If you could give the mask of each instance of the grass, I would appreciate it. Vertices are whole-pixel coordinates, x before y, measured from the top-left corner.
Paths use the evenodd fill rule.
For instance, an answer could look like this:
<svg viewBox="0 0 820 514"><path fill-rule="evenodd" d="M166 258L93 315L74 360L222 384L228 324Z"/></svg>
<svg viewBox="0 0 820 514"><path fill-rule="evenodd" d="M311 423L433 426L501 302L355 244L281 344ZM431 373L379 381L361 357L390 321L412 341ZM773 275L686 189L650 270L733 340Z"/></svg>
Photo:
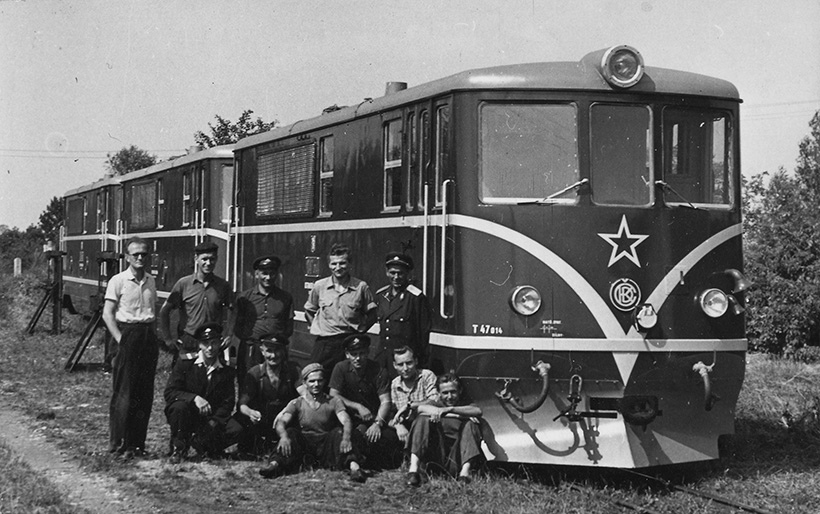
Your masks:
<svg viewBox="0 0 820 514"><path fill-rule="evenodd" d="M39 298L36 280L0 277L0 336L0 395L71 456L75 457L86 470L116 478L125 494L158 512L356 512L383 513L400 511L464 513L477 511L510 514L545 512L622 512L606 499L612 497L665 513L709 512L710 503L648 486L635 476L594 470L495 465L466 487L446 478L436 478L417 490L405 488L401 471L388 471L373 476L363 485L351 485L343 474L322 470L308 471L267 482L257 477L258 463L225 461L170 465L164 457L123 463L107 454L108 404L111 377L93 369L67 373L62 370L83 326L82 321L67 315L64 334L57 336L47 334L50 319L43 319L34 336L20 336ZM713 491L774 512L812 513L820 511L820 426L812 413L816 396L820 396L820 367L750 354L745 383L737 410L736 434L722 441L721 460L707 465L673 468L665 476L695 488ZM147 446L159 454L167 447L168 430L165 422L161 394L168 376L169 356L161 353ZM96 340L82 358L82 364L102 362L102 350ZM13 493L20 505L27 501L24 486ZM791 429L780 421L787 408L791 415ZM35 498L45 494L32 492Z"/></svg>

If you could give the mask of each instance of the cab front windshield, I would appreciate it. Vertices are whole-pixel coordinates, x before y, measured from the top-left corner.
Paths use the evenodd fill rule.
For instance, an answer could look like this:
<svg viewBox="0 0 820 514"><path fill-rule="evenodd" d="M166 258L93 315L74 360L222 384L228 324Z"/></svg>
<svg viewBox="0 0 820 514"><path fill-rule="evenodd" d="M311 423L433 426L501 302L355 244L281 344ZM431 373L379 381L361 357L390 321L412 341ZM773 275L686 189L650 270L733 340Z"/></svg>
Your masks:
<svg viewBox="0 0 820 514"><path fill-rule="evenodd" d="M588 106L589 136L580 135L578 119L582 112L576 103L484 103L480 111L480 187L481 201L490 204L539 203L575 203L582 179L588 179L592 203L600 205L650 206L656 199L656 192L663 194L664 202L671 205L731 206L734 193L731 125L728 113L714 110L673 108L668 106L660 112L648 105L594 103ZM654 119L661 115L663 173L655 170ZM589 148L589 173L582 173L579 164L579 148Z"/></svg>

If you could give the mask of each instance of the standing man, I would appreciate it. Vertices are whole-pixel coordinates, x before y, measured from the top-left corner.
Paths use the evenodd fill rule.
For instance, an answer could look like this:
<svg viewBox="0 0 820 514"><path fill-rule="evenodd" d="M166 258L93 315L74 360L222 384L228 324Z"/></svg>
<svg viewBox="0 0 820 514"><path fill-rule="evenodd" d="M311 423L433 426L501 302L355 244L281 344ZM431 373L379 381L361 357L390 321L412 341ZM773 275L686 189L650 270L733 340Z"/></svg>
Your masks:
<svg viewBox="0 0 820 514"><path fill-rule="evenodd" d="M194 273L179 279L173 287L169 297L160 310L160 333L167 347L171 350L179 353L178 358L184 360L191 360L197 357L199 345L194 335L198 328L209 322L223 323L223 313L225 308L233 308L233 293L227 281L215 275L214 271L218 258L218 246L212 242L203 242L195 247L196 260ZM178 329L179 338L173 337L170 327L170 313L176 309L180 309L180 317ZM230 334L233 326L229 326L222 334ZM229 342L231 336L225 336L223 340L224 345ZM175 355L174 363L178 360Z"/></svg>
<svg viewBox="0 0 820 514"><path fill-rule="evenodd" d="M385 260L386 274L390 284L378 290L376 296L378 305L377 314L380 325L380 343L376 353L376 359L394 378L393 357L393 350L406 345L412 349L421 367L428 365L428 357L427 353L431 323L430 307L427 298L420 289L410 283L410 273L414 267L412 257L396 252L386 254Z"/></svg>
<svg viewBox="0 0 820 514"><path fill-rule="evenodd" d="M275 285L281 263L278 257L272 255L257 258L253 264L256 282L254 286L238 295L236 301L236 315L235 334L240 340L237 357L236 366L240 397L242 396L246 374L249 369L265 361L260 346L262 336L282 341L286 348L288 341L293 332L293 323L294 313L292 296Z"/></svg>
<svg viewBox="0 0 820 514"><path fill-rule="evenodd" d="M158 356L155 309L157 299L156 286L153 276L146 272L150 255L148 245L143 239L133 238L126 245L126 257L129 267L109 280L105 296L103 319L109 332L119 347L112 366L113 386L110 408L110 436L109 451L128 458L145 455L145 442L154 393L154 380Z"/></svg>
<svg viewBox="0 0 820 514"><path fill-rule="evenodd" d="M352 262L349 248L345 245L335 244L331 247L328 259L331 276L315 281L304 307L307 320L310 326L310 333L316 337L310 360L322 364L328 376L337 363L345 359L343 342L347 336L356 333L365 333L375 323L377 306L373 295L367 283L350 275L349 267Z"/></svg>

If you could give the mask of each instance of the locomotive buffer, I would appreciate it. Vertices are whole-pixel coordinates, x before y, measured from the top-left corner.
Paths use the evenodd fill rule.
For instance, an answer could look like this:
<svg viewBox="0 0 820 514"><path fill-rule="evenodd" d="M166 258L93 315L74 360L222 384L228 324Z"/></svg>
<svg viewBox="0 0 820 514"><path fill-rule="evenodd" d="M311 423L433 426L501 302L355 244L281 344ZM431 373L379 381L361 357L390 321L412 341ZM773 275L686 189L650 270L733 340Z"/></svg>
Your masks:
<svg viewBox="0 0 820 514"><path fill-rule="evenodd" d="M80 338L65 365L64 369L70 372L74 370L98 328L102 327L105 332L104 341L104 358L103 369L110 367L109 350L111 339L110 334L104 325L102 315L105 302L105 289L103 285L103 280L108 281L118 272L120 259L120 255L114 252L101 252L97 260L99 268L97 288L97 294L91 297L91 307L92 315L85 327Z"/></svg>

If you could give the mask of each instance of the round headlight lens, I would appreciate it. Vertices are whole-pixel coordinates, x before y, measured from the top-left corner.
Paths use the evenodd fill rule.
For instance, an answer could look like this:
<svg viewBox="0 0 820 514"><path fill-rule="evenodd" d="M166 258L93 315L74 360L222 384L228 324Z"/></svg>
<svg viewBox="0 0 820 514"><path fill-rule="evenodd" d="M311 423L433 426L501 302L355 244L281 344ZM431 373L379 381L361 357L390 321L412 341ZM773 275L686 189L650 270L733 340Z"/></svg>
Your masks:
<svg viewBox="0 0 820 514"><path fill-rule="evenodd" d="M713 288L703 291L699 296L698 301L703 312L708 316L713 318L717 318L723 315L727 312L729 305L729 301L727 295L720 289Z"/></svg>
<svg viewBox="0 0 820 514"><path fill-rule="evenodd" d="M610 49L604 53L601 64L605 80L612 85L623 88L630 87L638 83L642 77L644 72L644 62L642 57L636 49L625 45L621 45Z"/></svg>
<svg viewBox="0 0 820 514"><path fill-rule="evenodd" d="M513 292L510 300L512 308L518 313L526 316L530 316L538 311L542 303L542 299L541 295L537 289L531 286L518 286Z"/></svg>

